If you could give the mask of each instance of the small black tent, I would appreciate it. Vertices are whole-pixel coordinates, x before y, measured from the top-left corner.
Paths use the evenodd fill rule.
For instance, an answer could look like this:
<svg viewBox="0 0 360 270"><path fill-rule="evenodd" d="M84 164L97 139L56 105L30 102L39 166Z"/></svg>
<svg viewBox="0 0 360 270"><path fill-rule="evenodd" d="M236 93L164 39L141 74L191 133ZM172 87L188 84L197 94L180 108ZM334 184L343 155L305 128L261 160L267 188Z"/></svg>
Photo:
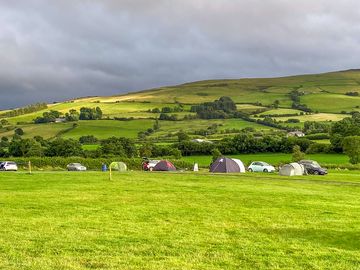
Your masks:
<svg viewBox="0 0 360 270"><path fill-rule="evenodd" d="M161 160L163 161L158 162L153 169L153 171L176 171L176 167L170 162L166 160Z"/></svg>
<svg viewBox="0 0 360 270"><path fill-rule="evenodd" d="M238 164L233 160L229 158L224 157L220 157L210 165L210 172L217 173L236 173L240 172L240 168Z"/></svg>

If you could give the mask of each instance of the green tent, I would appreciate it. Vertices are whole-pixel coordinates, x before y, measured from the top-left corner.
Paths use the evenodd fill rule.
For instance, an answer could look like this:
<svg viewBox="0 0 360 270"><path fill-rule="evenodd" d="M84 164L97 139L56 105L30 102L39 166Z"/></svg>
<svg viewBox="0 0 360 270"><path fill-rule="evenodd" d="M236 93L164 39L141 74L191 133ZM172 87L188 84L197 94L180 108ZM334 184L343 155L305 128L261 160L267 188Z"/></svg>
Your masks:
<svg viewBox="0 0 360 270"><path fill-rule="evenodd" d="M114 170L121 172L123 172L127 171L127 165L123 162L112 162L110 165L111 170L115 171Z"/></svg>

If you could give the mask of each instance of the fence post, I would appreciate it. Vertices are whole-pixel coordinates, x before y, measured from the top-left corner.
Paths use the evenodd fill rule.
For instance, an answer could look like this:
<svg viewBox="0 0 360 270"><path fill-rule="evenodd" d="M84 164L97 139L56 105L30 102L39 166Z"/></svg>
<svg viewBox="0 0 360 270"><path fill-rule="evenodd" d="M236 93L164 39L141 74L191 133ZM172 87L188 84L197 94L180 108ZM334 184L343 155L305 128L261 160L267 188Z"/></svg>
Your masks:
<svg viewBox="0 0 360 270"><path fill-rule="evenodd" d="M31 160L30 162L29 160L28 165L29 174L33 174L32 173Z"/></svg>

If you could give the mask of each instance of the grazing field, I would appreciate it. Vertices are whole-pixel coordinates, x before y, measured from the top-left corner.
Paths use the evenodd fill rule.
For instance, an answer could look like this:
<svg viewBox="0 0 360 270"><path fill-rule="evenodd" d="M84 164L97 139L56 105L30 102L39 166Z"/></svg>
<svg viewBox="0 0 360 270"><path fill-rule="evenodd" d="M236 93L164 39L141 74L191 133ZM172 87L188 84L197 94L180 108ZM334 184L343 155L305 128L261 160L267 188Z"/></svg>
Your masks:
<svg viewBox="0 0 360 270"><path fill-rule="evenodd" d="M74 129L66 133L61 137L66 138L72 138L77 139L84 135L93 135L99 139L104 139L115 136L116 137L121 137L136 138L139 131L144 131L149 128L153 126L154 121L150 120L141 120L125 121L103 120L96 120L92 121L79 121L79 125Z"/></svg>
<svg viewBox="0 0 360 270"><path fill-rule="evenodd" d="M53 138L59 135L68 130L72 127L72 123L51 123L47 124L36 124L38 125L33 124L19 125L16 127L20 127L23 129L24 133L23 138L32 138L35 136L41 136L45 139L48 139ZM3 130L5 131L0 132L0 137L6 137L11 138L14 134L14 130L7 131Z"/></svg>
<svg viewBox="0 0 360 270"><path fill-rule="evenodd" d="M23 173L0 173L0 269L204 269L360 269L360 220L360 180L357 173L336 172L324 177L306 176L289 178L266 174L220 175L180 173L150 173L132 172L114 175L113 181L107 181L107 174L91 172L81 173L48 173L44 172L31 175Z"/></svg>
<svg viewBox="0 0 360 270"><path fill-rule="evenodd" d="M360 105L360 97L347 96L343 94L314 94L312 95L301 96L301 102L307 104L309 108L323 112L339 113L343 111L349 112L354 111L359 111L360 109L355 107Z"/></svg>
<svg viewBox="0 0 360 270"><path fill-rule="evenodd" d="M231 157L241 159L245 164L249 164L253 161L263 161L267 162L271 164L277 165L280 163L284 163L291 162L292 155L284 153L261 153L259 154L250 154L230 155ZM349 158L345 155L341 154L306 154L305 159L317 160L320 164L345 164L349 162ZM201 166L206 167L210 164L212 160L212 156L189 156L181 158L186 161L197 163Z"/></svg>
<svg viewBox="0 0 360 270"><path fill-rule="evenodd" d="M197 120L177 121L160 121L160 130L153 134L152 137L164 136L170 133L176 134L181 130L188 132L193 132L197 130L206 129L211 126L215 124L219 125L218 130L220 131L228 129L235 129L239 130L244 128L251 127L257 130L269 130L274 129L269 127L255 123L250 122L240 119L221 119L217 120L211 119L212 120L207 120L195 119Z"/></svg>

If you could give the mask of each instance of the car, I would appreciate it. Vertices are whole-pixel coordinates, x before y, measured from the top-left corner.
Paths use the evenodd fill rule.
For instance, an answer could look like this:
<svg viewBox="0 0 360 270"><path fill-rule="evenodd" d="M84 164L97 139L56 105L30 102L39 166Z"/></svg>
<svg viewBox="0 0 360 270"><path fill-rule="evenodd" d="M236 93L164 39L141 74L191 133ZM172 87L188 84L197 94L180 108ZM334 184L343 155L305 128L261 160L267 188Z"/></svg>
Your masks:
<svg viewBox="0 0 360 270"><path fill-rule="evenodd" d="M299 164L303 165L305 169L308 174L321 175L325 175L328 173L327 170L327 169L321 167L319 163L315 161L311 160L302 160L298 162Z"/></svg>
<svg viewBox="0 0 360 270"><path fill-rule="evenodd" d="M250 172L275 172L275 167L265 162L260 161L256 161L254 162L253 162L249 165L248 170Z"/></svg>
<svg viewBox="0 0 360 270"><path fill-rule="evenodd" d="M67 170L70 171L86 171L87 169L86 167L79 163L71 163L67 165Z"/></svg>
<svg viewBox="0 0 360 270"><path fill-rule="evenodd" d="M0 170L7 171L17 171L18 169L18 167L16 163L11 161L3 161L5 162L1 162L0 166Z"/></svg>

